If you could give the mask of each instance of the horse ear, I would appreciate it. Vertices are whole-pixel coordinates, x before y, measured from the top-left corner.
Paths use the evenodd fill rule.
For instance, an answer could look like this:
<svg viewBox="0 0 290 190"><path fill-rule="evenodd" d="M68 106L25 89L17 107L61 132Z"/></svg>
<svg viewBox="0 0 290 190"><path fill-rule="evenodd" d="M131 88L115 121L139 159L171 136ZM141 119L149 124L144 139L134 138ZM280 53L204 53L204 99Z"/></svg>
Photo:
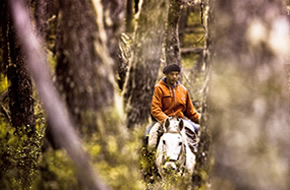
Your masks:
<svg viewBox="0 0 290 190"><path fill-rule="evenodd" d="M179 130L181 131L182 130L184 126L184 122L182 118L179 122Z"/></svg>
<svg viewBox="0 0 290 190"><path fill-rule="evenodd" d="M168 119L167 117L164 123L165 129L167 129L170 125L169 117Z"/></svg>

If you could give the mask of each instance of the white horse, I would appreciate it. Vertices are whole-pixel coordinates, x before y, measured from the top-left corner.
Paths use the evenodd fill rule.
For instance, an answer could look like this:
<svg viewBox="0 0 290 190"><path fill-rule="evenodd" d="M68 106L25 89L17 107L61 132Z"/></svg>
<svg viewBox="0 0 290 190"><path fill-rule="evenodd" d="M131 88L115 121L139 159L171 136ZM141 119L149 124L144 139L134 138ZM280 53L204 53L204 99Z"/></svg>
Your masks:
<svg viewBox="0 0 290 190"><path fill-rule="evenodd" d="M156 160L155 162L160 175L163 177L168 173L172 172L172 171L176 172L187 173L192 174L196 161L196 157L193 153L189 147L185 133L184 127L184 123L182 119L174 118L167 118L163 125L164 134L160 138L156 153Z"/></svg>

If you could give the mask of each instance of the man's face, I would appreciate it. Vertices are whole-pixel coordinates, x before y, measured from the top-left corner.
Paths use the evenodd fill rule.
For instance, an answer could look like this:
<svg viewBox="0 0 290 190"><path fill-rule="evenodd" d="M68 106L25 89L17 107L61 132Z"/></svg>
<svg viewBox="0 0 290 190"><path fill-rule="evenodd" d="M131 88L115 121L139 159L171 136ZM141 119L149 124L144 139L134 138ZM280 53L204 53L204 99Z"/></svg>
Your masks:
<svg viewBox="0 0 290 190"><path fill-rule="evenodd" d="M179 72L175 71L172 71L166 74L167 80L167 82L168 84L173 86L178 81L179 77Z"/></svg>

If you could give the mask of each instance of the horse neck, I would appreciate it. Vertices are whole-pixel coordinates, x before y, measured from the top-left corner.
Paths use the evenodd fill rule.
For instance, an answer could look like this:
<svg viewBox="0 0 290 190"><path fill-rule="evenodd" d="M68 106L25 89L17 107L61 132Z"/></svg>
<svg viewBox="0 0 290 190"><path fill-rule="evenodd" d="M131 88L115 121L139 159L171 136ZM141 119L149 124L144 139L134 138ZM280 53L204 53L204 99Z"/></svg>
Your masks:
<svg viewBox="0 0 290 190"><path fill-rule="evenodd" d="M181 132L177 126L169 126L169 127L166 131L165 133L174 133L172 134L176 133L182 135Z"/></svg>

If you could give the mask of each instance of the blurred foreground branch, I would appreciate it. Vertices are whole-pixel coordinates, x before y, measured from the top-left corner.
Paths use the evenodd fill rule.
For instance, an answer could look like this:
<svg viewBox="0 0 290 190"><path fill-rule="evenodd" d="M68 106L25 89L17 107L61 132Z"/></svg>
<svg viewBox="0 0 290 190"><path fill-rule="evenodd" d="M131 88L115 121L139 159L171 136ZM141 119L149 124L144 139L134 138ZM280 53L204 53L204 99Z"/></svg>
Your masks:
<svg viewBox="0 0 290 190"><path fill-rule="evenodd" d="M89 189L100 189L104 190L109 189L94 172L86 153L83 149L79 138L74 130L65 105L62 101L60 96L53 85L47 65L46 56L41 47L41 43L32 28L33 28L28 13L22 0L11 0L9 2L15 27L24 53L27 57L28 63L28 70L35 82L39 96L43 103L44 108L46 111L48 121L52 124L50 126L53 135L57 141L68 153L74 162L78 169L81 182L83 184Z"/></svg>

